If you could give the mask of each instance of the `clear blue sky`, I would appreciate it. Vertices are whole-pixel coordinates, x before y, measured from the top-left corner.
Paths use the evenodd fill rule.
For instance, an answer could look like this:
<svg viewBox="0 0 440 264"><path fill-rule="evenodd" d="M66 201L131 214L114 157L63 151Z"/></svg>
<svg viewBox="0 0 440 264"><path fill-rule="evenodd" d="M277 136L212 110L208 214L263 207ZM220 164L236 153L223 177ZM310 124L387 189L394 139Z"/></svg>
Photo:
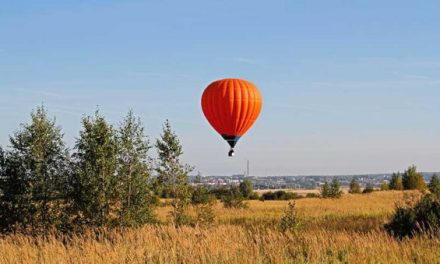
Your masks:
<svg viewBox="0 0 440 264"><path fill-rule="evenodd" d="M8 137L21 123L29 120L29 111L43 102L62 127L69 146L73 146L79 130L81 117L85 114L92 114L98 105L110 122L117 123L131 107L142 119L152 140L159 135L162 122L169 118L184 146L184 159L205 175L239 173L244 171L246 158L251 161L251 175L278 175L388 172L400 170L413 163L425 171L440 171L440 1L373 0L269 1L159 1L121 1L99 0L92 1L42 0L38 1L0 0L0 145L8 145ZM259 87L264 97L263 112L255 126L238 144L236 158L226 158L228 147L206 122L200 108L200 97L203 90L211 81L226 77L238 77L250 80Z"/></svg>

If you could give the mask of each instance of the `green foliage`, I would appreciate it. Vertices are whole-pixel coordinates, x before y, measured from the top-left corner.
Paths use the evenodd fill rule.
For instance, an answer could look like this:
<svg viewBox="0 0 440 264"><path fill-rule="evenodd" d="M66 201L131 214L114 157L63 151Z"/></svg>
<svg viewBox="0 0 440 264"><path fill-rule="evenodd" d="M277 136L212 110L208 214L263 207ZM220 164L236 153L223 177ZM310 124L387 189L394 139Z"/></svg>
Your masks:
<svg viewBox="0 0 440 264"><path fill-rule="evenodd" d="M21 230L36 233L63 226L65 222L64 208L68 202L67 194L68 190L67 184L69 173L69 157L67 149L64 144L61 129L57 127L54 120L50 120L44 107L38 107L31 115L31 122L22 126L10 139L11 150L7 151L1 150L0 157L0 230L5 231Z"/></svg>
<svg viewBox="0 0 440 264"><path fill-rule="evenodd" d="M191 201L191 202L193 205L208 204L213 203L216 201L216 197L212 194L210 192L205 186L195 186L192 192Z"/></svg>
<svg viewBox="0 0 440 264"><path fill-rule="evenodd" d="M439 179L438 175L434 174L431 179L429 185L429 189L431 193L439 197L440 197L440 177Z"/></svg>
<svg viewBox="0 0 440 264"><path fill-rule="evenodd" d="M316 193L308 193L304 196L307 198L320 198L320 195Z"/></svg>
<svg viewBox="0 0 440 264"><path fill-rule="evenodd" d="M361 192L361 188L359 184L356 179L355 180L354 177L350 183L349 189L349 193L356 194L362 193Z"/></svg>
<svg viewBox="0 0 440 264"><path fill-rule="evenodd" d="M270 192L266 192L262 194L261 199L264 200L290 200L302 198L302 196L301 196L296 193L283 191L284 190L278 190L280 191Z"/></svg>
<svg viewBox="0 0 440 264"><path fill-rule="evenodd" d="M374 188L373 185L369 184L367 184L366 187L362 192L364 194L365 194L369 193L374 192Z"/></svg>
<svg viewBox="0 0 440 264"><path fill-rule="evenodd" d="M118 208L119 204L120 190L119 186L120 180L117 176L118 162L118 144L115 131L112 126L108 124L104 118L96 111L94 117L85 117L82 121L83 128L76 143L74 156L75 160L75 170L73 182L74 211L76 212L76 223L81 225L84 224L96 226L110 225L114 223L116 217L120 215Z"/></svg>
<svg viewBox="0 0 440 264"><path fill-rule="evenodd" d="M247 179L245 179L239 184L239 188L241 193L244 198L248 199L253 193L253 185L251 181Z"/></svg>
<svg viewBox="0 0 440 264"><path fill-rule="evenodd" d="M402 176L400 172L396 173L393 173L392 176L389 186L390 189L393 190L403 190L404 188L402 180Z"/></svg>
<svg viewBox="0 0 440 264"><path fill-rule="evenodd" d="M242 194L237 186L231 186L228 191L226 195L222 196L221 199L223 203L226 208L236 208L240 209L247 208L247 204L244 202L244 198Z"/></svg>
<svg viewBox="0 0 440 264"><path fill-rule="evenodd" d="M421 173L417 172L417 168L415 166L411 166L403 173L402 177L402 181L404 189L409 190L413 190L417 189L422 191L426 189L426 184L423 176Z"/></svg>
<svg viewBox="0 0 440 264"><path fill-rule="evenodd" d="M385 181L380 185L380 190L383 191L388 191L390 188L389 184Z"/></svg>
<svg viewBox="0 0 440 264"><path fill-rule="evenodd" d="M230 189L225 187L222 187L218 188L214 188L210 190L210 193L214 195L216 198L221 200L224 196L226 196L230 194Z"/></svg>
<svg viewBox="0 0 440 264"><path fill-rule="evenodd" d="M119 224L126 226L139 226L149 222L154 222L153 208L154 202L154 194L151 192L149 184L152 167L148 156L148 152L151 147L145 135L143 126L139 119L135 118L132 111L129 111L117 134L118 152L118 161L117 178L119 179L120 207L120 217Z"/></svg>
<svg viewBox="0 0 440 264"><path fill-rule="evenodd" d="M433 236L440 236L440 199L434 195L428 194L423 196L421 200L413 206L407 205L401 206L397 206L392 218L390 222L385 225L386 230L392 235L399 238L407 237L411 237L418 234L423 233Z"/></svg>
<svg viewBox="0 0 440 264"><path fill-rule="evenodd" d="M158 153L159 162L156 169L158 176L155 181L156 194L157 193L165 197L173 197L171 216L175 226L186 225L191 223L191 219L187 212L188 207L191 201L191 191L188 182L188 175L193 169L190 165L180 163L180 158L183 153L182 147L178 138L172 129L168 119L163 126L163 131L160 138L156 140L156 146Z"/></svg>
<svg viewBox="0 0 440 264"><path fill-rule="evenodd" d="M342 192L339 181L337 178L334 178L330 184L327 182L322 186L321 191L321 197L324 198L339 198L342 196Z"/></svg>
<svg viewBox="0 0 440 264"><path fill-rule="evenodd" d="M180 163L180 158L183 153L182 147L178 138L172 129L168 120L167 119L163 127L163 131L159 139L156 140L156 147L157 149L159 162L156 167L156 171L158 175L154 183L156 193L165 198L176 197L175 188L188 186L188 175L193 169L190 165Z"/></svg>
<svg viewBox="0 0 440 264"><path fill-rule="evenodd" d="M297 216L295 206L295 202L289 202L288 206L280 220L280 228L283 232L292 231L296 231L300 226L300 222Z"/></svg>

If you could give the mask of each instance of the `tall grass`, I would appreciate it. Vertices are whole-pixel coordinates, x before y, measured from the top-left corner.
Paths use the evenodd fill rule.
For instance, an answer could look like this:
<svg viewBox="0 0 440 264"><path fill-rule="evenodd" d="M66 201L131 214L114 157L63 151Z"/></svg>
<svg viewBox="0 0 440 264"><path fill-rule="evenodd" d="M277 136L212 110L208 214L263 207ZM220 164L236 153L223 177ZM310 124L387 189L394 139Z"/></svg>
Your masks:
<svg viewBox="0 0 440 264"><path fill-rule="evenodd" d="M166 223L167 207L158 208L158 212L164 224L144 227L137 229L103 230L99 232L90 230L83 234L67 238L53 235L45 237L30 237L17 234L0 238L0 263L415 263L440 263L440 240L421 237L399 241L387 235L381 227L393 210L394 203L403 197L403 192L378 192L366 195L347 195L337 200L308 199L298 200L296 204L303 224L302 230L292 233L284 233L277 229L278 220L288 203L282 201L270 202L251 201L249 209L244 210L224 209L220 205L216 205L217 225L208 228L192 227L176 228Z"/></svg>

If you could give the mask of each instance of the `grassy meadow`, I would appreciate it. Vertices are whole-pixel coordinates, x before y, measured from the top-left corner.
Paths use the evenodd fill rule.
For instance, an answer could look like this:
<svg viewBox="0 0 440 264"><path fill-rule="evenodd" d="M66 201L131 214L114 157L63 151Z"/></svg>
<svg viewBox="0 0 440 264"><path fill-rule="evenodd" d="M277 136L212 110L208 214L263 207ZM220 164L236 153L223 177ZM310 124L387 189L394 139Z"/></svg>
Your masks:
<svg viewBox="0 0 440 264"><path fill-rule="evenodd" d="M135 229L103 230L98 233L90 231L69 239L53 235L46 237L29 237L21 235L10 235L0 239L0 263L440 263L440 240L421 237L399 241L387 235L381 226L388 220L394 209L395 203L403 200L414 199L420 194L416 192L406 192L390 191L359 195L345 194L341 199L327 199L311 198L296 200L296 209L301 222L301 228L296 232L283 233L278 228L279 220L287 206L288 201L248 201L249 209L225 209L220 202L215 205L216 223L210 227L188 227L177 228L167 223L170 208L166 206L156 208L156 213L162 225L150 225Z"/></svg>

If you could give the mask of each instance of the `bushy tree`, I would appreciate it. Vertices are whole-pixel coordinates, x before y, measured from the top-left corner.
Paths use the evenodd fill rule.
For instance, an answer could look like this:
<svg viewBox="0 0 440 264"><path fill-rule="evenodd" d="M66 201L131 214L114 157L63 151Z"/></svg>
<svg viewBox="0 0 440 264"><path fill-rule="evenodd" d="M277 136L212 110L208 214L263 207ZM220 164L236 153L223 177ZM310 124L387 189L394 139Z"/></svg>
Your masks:
<svg viewBox="0 0 440 264"><path fill-rule="evenodd" d="M350 183L349 189L349 193L356 194L361 193L361 188L357 180L353 178L351 182Z"/></svg>
<svg viewBox="0 0 440 264"><path fill-rule="evenodd" d="M227 194L221 197L221 199L223 203L226 208L236 208L240 209L247 208L247 204L244 202L244 198L242 194L237 186L231 186L229 189Z"/></svg>
<svg viewBox="0 0 440 264"><path fill-rule="evenodd" d="M116 133L114 129L97 110L93 117L84 117L82 121L83 127L75 146L76 151L73 156L75 161L75 176L72 183L73 188L74 208L76 215L76 220L78 224L85 224L95 226L113 225L119 215L120 180L117 176L118 162L118 153Z"/></svg>
<svg viewBox="0 0 440 264"><path fill-rule="evenodd" d="M144 132L144 128L140 120L135 118L133 112L130 110L120 127L117 134L118 150L118 163L117 176L119 184L120 202L120 219L119 224L129 226L137 226L154 221L154 216L152 211L154 203L153 193L150 189L149 184L152 166L148 154L149 149L151 148Z"/></svg>
<svg viewBox="0 0 440 264"><path fill-rule="evenodd" d="M244 179L239 185L239 188L241 193L244 198L249 199L250 197L253 193L253 186L252 182L248 179Z"/></svg>
<svg viewBox="0 0 440 264"><path fill-rule="evenodd" d="M0 202L1 204L3 193L4 195L3 188L5 188L3 182L6 178L6 161L7 163L6 153L4 149L0 146Z"/></svg>
<svg viewBox="0 0 440 264"><path fill-rule="evenodd" d="M191 199L191 203L194 205L204 205L214 203L216 199L215 195L211 194L209 190L204 186L196 186L192 191Z"/></svg>
<svg viewBox="0 0 440 264"><path fill-rule="evenodd" d="M418 172L416 166L411 166L403 173L402 177L402 181L404 189L409 190L413 190L417 189L422 191L426 189L426 184L424 178L422 174Z"/></svg>
<svg viewBox="0 0 440 264"><path fill-rule="evenodd" d="M386 230L392 235L399 238L407 237L411 237L421 233L424 233L431 236L440 236L440 202L439 198L432 194L428 194L423 196L421 200L413 206L409 205L397 206L390 222L385 225Z"/></svg>
<svg viewBox="0 0 440 264"><path fill-rule="evenodd" d="M434 174L431 178L429 185L429 189L431 193L440 197L440 179L437 174Z"/></svg>
<svg viewBox="0 0 440 264"><path fill-rule="evenodd" d="M22 126L10 139L11 149L6 152L1 149L0 158L0 191L0 223L2 231L20 230L34 232L40 232L64 226L65 220L64 208L68 202L68 193L69 159L68 151L63 141L63 135L60 128L56 126L55 120L50 120L44 107L41 106L31 113L31 122Z"/></svg>
<svg viewBox="0 0 440 264"><path fill-rule="evenodd" d="M341 191L339 180L336 178L334 178L330 184L327 182L322 186L321 191L321 197L324 198L340 198L342 195L342 189Z"/></svg>
<svg viewBox="0 0 440 264"><path fill-rule="evenodd" d="M365 194L369 193L374 192L374 188L372 184L367 184L365 188L365 189L361 192Z"/></svg>
<svg viewBox="0 0 440 264"><path fill-rule="evenodd" d="M172 129L168 120L167 119L163 127L163 131L160 137L156 142L156 146L158 153L158 157L159 161L156 167L157 177L155 181L155 188L157 193L163 197L176 197L176 192L179 186L188 188L188 175L193 169L191 166L181 163L180 159L183 153L182 146L177 136Z"/></svg>
<svg viewBox="0 0 440 264"><path fill-rule="evenodd" d="M271 192L271 191L263 193L261 197L261 200L289 200L302 198L303 197L297 194L298 193L291 192L287 192L283 190L277 190L279 191Z"/></svg>
<svg viewBox="0 0 440 264"><path fill-rule="evenodd" d="M295 206L295 202L289 202L288 206L280 220L280 229L284 232L297 230L300 226L300 222L296 212Z"/></svg>
<svg viewBox="0 0 440 264"><path fill-rule="evenodd" d="M191 197L191 193L188 182L188 175L193 169L192 167L186 164L182 164L180 158L183 153L182 146L177 136L172 129L168 119L163 126L163 131L159 139L156 140L156 146L158 153L159 162L156 168L157 176L155 183L156 192L166 197L173 197L172 205L173 209L171 215L173 222L177 226L190 223L190 218L187 212L187 208L190 203Z"/></svg>
<svg viewBox="0 0 440 264"><path fill-rule="evenodd" d="M390 189L393 190L403 190L404 188L402 180L402 176L401 173L397 172L399 173L393 173L392 176L389 186Z"/></svg>

